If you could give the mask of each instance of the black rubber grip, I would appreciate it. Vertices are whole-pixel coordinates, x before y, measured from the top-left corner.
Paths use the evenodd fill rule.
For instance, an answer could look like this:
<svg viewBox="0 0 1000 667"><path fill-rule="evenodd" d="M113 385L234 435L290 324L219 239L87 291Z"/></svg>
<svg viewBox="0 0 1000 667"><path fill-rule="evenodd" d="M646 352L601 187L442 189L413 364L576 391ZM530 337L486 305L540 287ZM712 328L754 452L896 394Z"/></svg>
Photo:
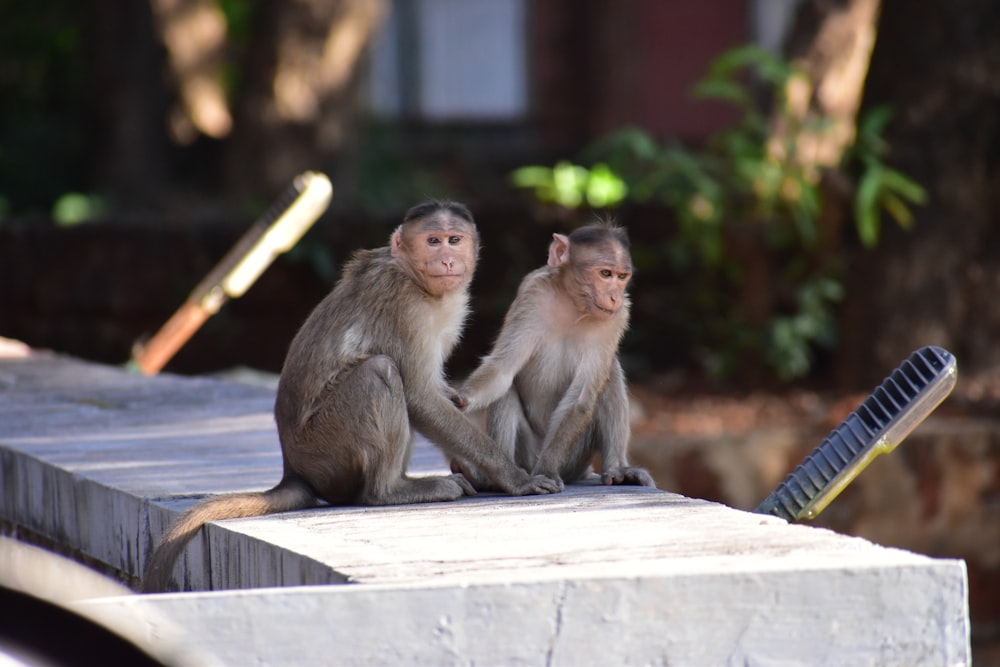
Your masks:
<svg viewBox="0 0 1000 667"><path fill-rule="evenodd" d="M756 508L755 513L775 515L791 521L814 517L867 466L875 456L890 451L946 397L953 387L957 376L956 360L950 352L935 346L926 346L916 351L894 371Z"/></svg>

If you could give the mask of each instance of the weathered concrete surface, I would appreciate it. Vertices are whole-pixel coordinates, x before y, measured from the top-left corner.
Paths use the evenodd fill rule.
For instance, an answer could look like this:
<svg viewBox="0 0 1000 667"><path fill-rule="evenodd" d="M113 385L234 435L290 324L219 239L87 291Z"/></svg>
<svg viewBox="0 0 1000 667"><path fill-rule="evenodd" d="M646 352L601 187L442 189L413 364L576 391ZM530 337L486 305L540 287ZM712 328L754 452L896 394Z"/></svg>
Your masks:
<svg viewBox="0 0 1000 667"><path fill-rule="evenodd" d="M192 641L205 641L228 664L745 664L960 665L969 663L967 579L963 561L939 560L672 494L644 489L580 485L554 496L519 498L483 496L450 503L378 508L320 508L270 517L215 523L193 542L175 573L186 588L211 589L352 581L353 585L120 597L85 603L96 610L141 614L157 609L147 622L150 634L174 633L156 618L172 619ZM50 356L0 360L0 517L132 575L139 574L153 539L176 513L204 494L271 487L280 476L280 458L271 415L272 392L211 379L135 376L116 369ZM432 447L419 447L413 467L421 473L444 469L444 462Z"/></svg>
<svg viewBox="0 0 1000 667"><path fill-rule="evenodd" d="M1000 418L962 415L949 401L924 422L890 455L879 457L811 524L938 558L960 558L966 562L969 579L973 642L990 643L1000 648ZM670 432L636 434L632 442L632 458L647 466L661 485L688 496L710 499L740 509L752 509L829 434L831 426L817 424L811 428L738 429L683 436ZM864 399L863 395L850 405L851 410ZM999 658L984 664L1000 664Z"/></svg>
<svg viewBox="0 0 1000 667"><path fill-rule="evenodd" d="M963 588L960 567L928 577L931 572L917 564L881 564L873 570L842 567L778 571L705 569L655 577L623 570L620 576L572 576L538 579L509 576L507 583L438 583L435 579L421 584L348 586L177 594L106 599L81 606L96 614L100 608L144 617L150 610L166 618L184 619L184 636L196 645L211 646L226 664L359 665L826 665L940 665L969 664L963 650L944 648L949 643L938 603L957 611L946 599ZM171 641L177 636L155 624L151 629ZM960 613L950 621L961 625Z"/></svg>

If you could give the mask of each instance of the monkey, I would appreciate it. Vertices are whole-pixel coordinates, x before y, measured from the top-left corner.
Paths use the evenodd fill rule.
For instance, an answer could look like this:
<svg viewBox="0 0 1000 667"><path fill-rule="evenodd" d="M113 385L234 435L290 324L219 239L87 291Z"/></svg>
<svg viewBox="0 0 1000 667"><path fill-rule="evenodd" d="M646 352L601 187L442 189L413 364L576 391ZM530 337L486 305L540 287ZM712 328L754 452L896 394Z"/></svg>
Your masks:
<svg viewBox="0 0 1000 667"><path fill-rule="evenodd" d="M626 382L617 349L629 323L630 299L626 291L633 274L629 240L625 229L606 220L576 229L569 236L553 234L546 265L529 273L521 282L493 347L461 387L459 400L470 413L486 414L487 433L527 472L558 478L568 484L591 476L595 454L601 457L601 480L604 485L629 484L656 487L647 470L629 465L626 452L631 433ZM478 489L489 489L489 481L482 479L475 462L459 459L452 459L452 471L464 473Z"/></svg>
<svg viewBox="0 0 1000 667"><path fill-rule="evenodd" d="M530 474L523 470L457 407L462 400L444 378L444 363L458 341L469 311L469 288L479 255L479 236L471 212L462 203L432 200L412 207L385 247L355 252L332 291L314 308L291 342L278 381L274 412L283 461L283 474L278 484L268 491L222 495L204 500L187 510L162 537L149 560L142 586L145 592L164 590L175 560L202 525L210 521L257 516L312 507L322 500L330 504L388 505L454 500L477 492L462 475L407 477L415 430L424 435L447 454L471 461L496 489L515 495L558 493L564 488L559 478Z"/></svg>

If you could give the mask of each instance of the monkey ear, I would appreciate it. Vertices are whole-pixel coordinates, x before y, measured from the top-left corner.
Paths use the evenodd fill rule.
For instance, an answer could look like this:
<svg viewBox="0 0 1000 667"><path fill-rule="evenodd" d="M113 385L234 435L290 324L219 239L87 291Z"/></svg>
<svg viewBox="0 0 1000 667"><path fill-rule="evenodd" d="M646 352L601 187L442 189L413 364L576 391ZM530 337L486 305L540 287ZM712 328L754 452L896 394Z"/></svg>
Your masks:
<svg viewBox="0 0 1000 667"><path fill-rule="evenodd" d="M550 245L547 264L551 267L558 267L568 262L569 256L569 240L567 236L555 233L553 236L553 240Z"/></svg>
<svg viewBox="0 0 1000 667"><path fill-rule="evenodd" d="M390 249L392 258L400 256L403 252L402 226L400 226L395 229L390 238Z"/></svg>

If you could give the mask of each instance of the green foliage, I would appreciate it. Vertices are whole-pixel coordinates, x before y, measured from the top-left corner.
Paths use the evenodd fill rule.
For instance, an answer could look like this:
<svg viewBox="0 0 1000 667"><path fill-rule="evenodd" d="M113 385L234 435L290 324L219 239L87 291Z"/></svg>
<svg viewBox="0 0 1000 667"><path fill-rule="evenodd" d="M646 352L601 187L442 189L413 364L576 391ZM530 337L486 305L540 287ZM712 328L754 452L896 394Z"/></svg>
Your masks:
<svg viewBox="0 0 1000 667"><path fill-rule="evenodd" d="M57 199L52 208L52 218L58 226L71 226L92 220L98 217L107 211L108 207L105 199L100 196L72 192L64 194Z"/></svg>
<svg viewBox="0 0 1000 667"><path fill-rule="evenodd" d="M660 143L641 129L626 126L596 141L583 156L593 167L561 162L554 167L525 167L512 174L516 186L532 189L540 201L574 209L585 204L598 209L626 201L664 205L673 212L678 228L665 247L665 256L689 285L683 320L693 323L690 338L699 342L698 357L711 374L734 374L748 357L760 358L780 380L803 377L811 371L816 350L832 348L837 342L834 305L844 297L841 281L842 249L821 245L824 169L811 159L803 137L822 137L833 128L832 118L794 110L785 95L794 84L807 81L804 74L788 61L753 45L722 53L691 91L697 99L725 102L741 110L739 121L715 133L701 148L690 148L675 142ZM855 143L846 151L837 171L855 184L853 207L858 238L867 248L876 245L883 212L905 228L912 224L910 205L924 203L927 194L912 179L885 164L889 149L882 135L891 115L881 108L871 110L859 120ZM768 299L741 294L749 273L761 267L749 264L748 254L763 258L768 267ZM593 183L613 183L612 197L592 196Z"/></svg>
<svg viewBox="0 0 1000 667"><path fill-rule="evenodd" d="M885 212L903 228L908 229L912 226L913 216L908 204L924 204L927 198L926 191L916 182L904 174L887 166L884 161L889 152L889 146L881 135L893 115L887 106L872 108L859 120L857 138L844 161L862 164L861 172L857 180L857 189L854 204L854 217L859 238L866 248L874 248L878 241L881 224L881 212Z"/></svg>
<svg viewBox="0 0 1000 667"><path fill-rule="evenodd" d="M585 203L594 208L606 208L618 206L627 197L628 187L606 164L598 163L589 168L563 161L558 163L554 167L534 166L521 167L513 172L512 181L517 187L532 188L537 198L544 203L552 203L569 208L576 208Z"/></svg>
<svg viewBox="0 0 1000 667"><path fill-rule="evenodd" d="M765 347L765 358L781 380L790 380L807 375L812 367L812 344L831 349L837 342L837 330L832 307L843 298L843 287L839 281L829 278L819 277L801 285L796 293L797 310L793 314L776 316L771 321Z"/></svg>

